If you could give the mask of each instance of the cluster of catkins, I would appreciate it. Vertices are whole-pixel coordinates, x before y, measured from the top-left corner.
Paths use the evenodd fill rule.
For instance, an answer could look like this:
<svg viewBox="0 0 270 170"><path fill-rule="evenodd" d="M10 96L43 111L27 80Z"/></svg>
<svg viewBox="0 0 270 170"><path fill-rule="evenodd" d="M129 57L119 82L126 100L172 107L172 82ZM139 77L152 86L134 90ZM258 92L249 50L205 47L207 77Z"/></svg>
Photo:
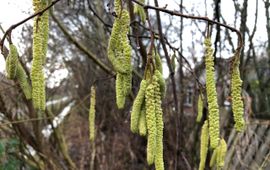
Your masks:
<svg viewBox="0 0 270 170"><path fill-rule="evenodd" d="M7 58L6 59L6 66L7 76L10 80L11 79L17 80L27 100L32 98L32 91L31 86L29 82L28 77L18 58L18 54L16 46L14 44L10 44L9 47L9 54Z"/></svg>
<svg viewBox="0 0 270 170"><path fill-rule="evenodd" d="M204 169L208 148L210 138L210 146L214 151L210 163L210 167L216 165L217 169L221 169L224 165L225 156L227 151L227 145L225 140L220 138L219 112L217 99L217 95L215 83L215 73L213 57L213 50L211 46L211 38L207 37L204 42L205 46L205 54L206 76L206 88L208 107L208 120L205 120L203 127L202 125L201 137L200 162L199 169L202 170ZM236 51L234 58L231 80L232 106L233 115L234 113L235 129L238 131L243 131L245 124L243 117L244 109L243 102L241 98L241 88L242 82L240 77L239 68L239 52L241 51ZM201 100L201 95L198 102L198 122L201 118L201 114L203 102Z"/></svg>
<svg viewBox="0 0 270 170"><path fill-rule="evenodd" d="M129 95L131 88L132 73L131 58L131 47L129 44L129 40L127 36L129 29L130 18L129 15L128 11L124 9L122 9L122 5L121 0L115 0L114 5L115 5L115 9L116 17L114 22L112 31L108 47L108 57L114 68L117 74L116 75L116 101L118 108L123 108L125 104L125 99L127 95Z"/></svg>
<svg viewBox="0 0 270 170"><path fill-rule="evenodd" d="M159 55L155 55L155 64L156 68L152 74L146 75L146 78L141 81L140 88L138 93L134 101L131 113L131 131L134 133L138 133L142 136L147 136L147 161L149 165L154 163L157 170L164 170L163 153L163 114L161 106L161 100L164 95L165 91L165 83L164 79L162 75L162 68Z"/></svg>
<svg viewBox="0 0 270 170"><path fill-rule="evenodd" d="M28 80L28 77L24 69L18 59L18 53L15 45L11 44L9 48L10 52L6 60L7 77L11 79L16 79L19 83L22 89L24 94L27 99L32 99L34 108L41 110L45 110L45 103L46 99L45 98L46 94L45 93L45 83L43 69L43 65L45 64L45 60L47 51L47 45L49 33L49 14L46 10L41 16L37 16L34 20L33 33L33 59L31 72L31 76L32 88ZM36 13L46 8L48 1L46 0L33 0L33 4L34 12Z"/></svg>
<svg viewBox="0 0 270 170"><path fill-rule="evenodd" d="M137 4L135 4L134 9L134 13L139 15L140 18L142 22L145 22L146 20L146 15L144 9L141 5ZM140 3L144 4L145 2L145 0L139 0Z"/></svg>
<svg viewBox="0 0 270 170"><path fill-rule="evenodd" d="M34 108L41 110L45 110L46 95L45 88L45 81L43 69L43 65L45 64L46 55L47 51L47 47L49 32L49 15L48 11L46 11L40 16L35 17L33 27L33 57L31 73L32 89L32 95ZM47 6L48 1L46 0L33 0L33 8L35 13L42 10L43 9Z"/></svg>

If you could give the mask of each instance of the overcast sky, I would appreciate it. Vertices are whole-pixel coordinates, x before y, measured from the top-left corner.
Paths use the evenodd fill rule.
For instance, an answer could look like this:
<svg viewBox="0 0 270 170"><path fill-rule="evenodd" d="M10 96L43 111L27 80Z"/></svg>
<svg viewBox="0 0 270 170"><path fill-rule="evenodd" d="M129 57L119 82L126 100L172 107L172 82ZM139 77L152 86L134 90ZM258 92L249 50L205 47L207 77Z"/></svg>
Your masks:
<svg viewBox="0 0 270 170"><path fill-rule="evenodd" d="M9 26L20 21L28 16L33 13L32 6L32 0L1 0L0 9L0 23L2 27L6 30ZM213 18L213 14L211 5L212 1L207 1L207 6L204 5L205 0L184 0L184 5L189 14L200 15L205 15L205 7L207 10L207 15L209 18ZM255 37L255 42L257 41L259 42L266 41L265 15L265 10L263 2L259 0L259 14L257 27L257 31ZM221 12L226 20L227 24L233 26L234 16L234 9L233 5L232 0L223 0L221 4ZM248 1L248 18L247 23L249 28L252 29L254 24L255 0L250 0L252 1ZM165 1L163 0L159 0L160 6L164 6L167 2L168 4L167 9L172 9L178 10L178 6L175 0L169 0ZM16 37L19 37L22 30L22 25L13 32L12 36L15 43L19 43L17 39L16 41ZM4 69L4 61L3 56L0 55L0 71L2 72ZM190 29L186 29L183 36L190 36ZM167 16L163 16L162 20L166 22L167 21L166 17L170 17L168 15ZM150 0L151 5L154 0ZM2 33L0 30L0 36L2 37ZM177 21L180 18L175 17ZM31 19L28 23L32 23ZM184 19L185 22L189 20ZM187 46L191 46L188 43Z"/></svg>

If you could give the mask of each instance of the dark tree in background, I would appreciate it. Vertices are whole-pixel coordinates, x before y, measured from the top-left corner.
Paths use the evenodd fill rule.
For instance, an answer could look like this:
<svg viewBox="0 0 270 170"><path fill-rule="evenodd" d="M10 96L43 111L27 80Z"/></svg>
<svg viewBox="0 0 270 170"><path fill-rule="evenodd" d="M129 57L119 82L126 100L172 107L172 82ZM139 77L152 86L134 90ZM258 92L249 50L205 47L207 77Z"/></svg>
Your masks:
<svg viewBox="0 0 270 170"><path fill-rule="evenodd" d="M144 73L152 33L157 50L161 57L166 75L167 91L162 103L164 123L164 159L165 169L197 169L199 164L200 133L202 122L196 123L198 95L201 89L205 89L205 68L203 58L203 41L207 31L207 23L210 23L215 57L216 81L221 124L220 123L221 135L228 143L228 153L225 160L225 169L270 169L269 161L270 151L270 130L269 126L270 110L270 27L269 0L255 0L254 13L249 11L251 1L245 0L233 0L234 9L230 9L234 16L234 28L240 31L243 39L243 45L240 61L240 70L243 83L243 100L245 104L245 118L247 125L245 132L237 134L233 127L233 120L230 102L230 67L232 56L237 48L237 34L231 30L213 22L221 23L228 26L224 16L224 11L228 10L224 2L220 0L208 1L197 1L201 5L211 6L213 17L200 19L192 16L206 16L210 12L208 7L202 13L197 11L195 5L191 10L186 8L185 1L181 0L174 3L178 5L177 11L171 10L159 5L157 0L151 1L150 5L146 5L149 21L143 22L133 11L135 0L125 0L124 3L128 8L130 16L130 30L128 36L132 50L132 63L133 69L132 92L127 99L124 109L117 109L115 98L115 72L107 56L107 49L114 19L114 9L112 0L61 0L50 9L50 31L47 60L45 65L47 100L45 115L41 119L37 119L33 116L34 110L31 101L26 100L17 82L7 79L5 75L0 73L0 169L75 169L130 170L155 169L147 165L146 156L146 139L130 132L130 110ZM30 64L32 60L32 27L25 23L20 39L22 46L20 60L26 70L30 73ZM88 120L90 89L92 85L96 85L96 137L94 143L89 142L89 125ZM257 41L254 37L259 30L258 25L266 25L265 41ZM202 120L206 120L207 110L207 105L205 101ZM55 118L61 119L60 113L66 114L56 127ZM258 24L259 16L264 16L266 22ZM7 57L8 51L4 45L3 58ZM254 23L253 27L247 27L248 21ZM259 3L264 4L264 9L258 9ZM45 129L52 131L49 135L44 133ZM176 13L185 14L189 17L175 15ZM38 125L43 131L37 131ZM210 163L210 156L206 162Z"/></svg>

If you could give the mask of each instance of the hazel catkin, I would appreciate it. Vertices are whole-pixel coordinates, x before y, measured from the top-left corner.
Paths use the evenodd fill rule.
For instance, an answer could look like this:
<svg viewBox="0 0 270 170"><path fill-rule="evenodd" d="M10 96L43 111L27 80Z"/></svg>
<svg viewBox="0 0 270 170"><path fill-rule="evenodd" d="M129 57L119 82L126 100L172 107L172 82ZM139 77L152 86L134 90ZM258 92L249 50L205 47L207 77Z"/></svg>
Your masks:
<svg viewBox="0 0 270 170"><path fill-rule="evenodd" d="M201 121L203 113L203 103L201 95L198 96L197 107L197 115L196 122L199 123Z"/></svg>
<svg viewBox="0 0 270 170"><path fill-rule="evenodd" d="M237 131L243 131L243 130L245 126L245 122L243 117L244 111L244 106L241 94L242 86L242 81L240 77L239 67L239 63L238 58L239 58L239 54L238 51L235 55L235 60L233 64L233 68L231 78L231 87L232 105L233 116L234 118L235 124L234 126Z"/></svg>
<svg viewBox="0 0 270 170"><path fill-rule="evenodd" d="M94 141L95 137L95 113L96 97L96 90L94 86L92 86L91 89L90 103L89 116L89 139L92 143Z"/></svg>
<svg viewBox="0 0 270 170"><path fill-rule="evenodd" d="M225 158L227 150L227 145L225 140L223 139L220 140L219 149L217 151L217 159L216 157L217 161L216 159L217 166L218 168L222 168L224 166Z"/></svg>
<svg viewBox="0 0 270 170"><path fill-rule="evenodd" d="M209 115L208 114L209 120L209 126L210 144L211 148L216 148L218 144L219 140L220 129L219 126L219 112L217 100L217 95L215 83L215 75L213 57L213 50L211 47L211 40L210 38L206 38L204 43L205 45L205 55L206 75L206 88L208 105L208 109Z"/></svg>
<svg viewBox="0 0 270 170"><path fill-rule="evenodd" d="M7 76L9 79L14 79L16 75L18 64L18 54L16 46L14 44L10 44L9 47L9 52L8 56L6 60L6 64Z"/></svg>
<svg viewBox="0 0 270 170"><path fill-rule="evenodd" d="M147 141L147 161L148 165L149 165L153 164L155 160L156 148L156 132L156 119L155 100L155 94L154 92L155 88L153 84L149 84L147 88L146 89L146 96L145 94L146 100L146 120L148 136Z"/></svg>
<svg viewBox="0 0 270 170"><path fill-rule="evenodd" d="M130 19L128 11L124 9L125 10L120 10L121 5L121 1L120 0L116 0L115 3L115 8L117 15L117 17L114 22L111 36L109 41L108 50L108 57L114 68L117 74L116 83L116 101L118 108L123 108L125 104L125 100L126 96L130 93L131 87L132 76L131 55L131 49L127 35L127 34L129 30L129 25Z"/></svg>
<svg viewBox="0 0 270 170"><path fill-rule="evenodd" d="M130 127L132 132L134 133L138 133L138 128L140 115L142 108L143 103L145 99L145 92L147 84L146 80L142 80L141 82L139 91L135 99L132 107L131 116L131 122Z"/></svg>
<svg viewBox="0 0 270 170"><path fill-rule="evenodd" d="M161 94L159 85L158 80L159 78L154 74L153 82L154 88L155 105L156 125L156 147L155 164L156 170L164 170L163 151L163 127L164 129L163 120L163 114L161 106ZM157 70L156 70L156 71L160 72Z"/></svg>
<svg viewBox="0 0 270 170"><path fill-rule="evenodd" d="M209 138L208 121L209 120L205 120L205 121L202 127L200 141L201 139L200 150L200 159L199 170L204 170L207 154L208 148Z"/></svg>
<svg viewBox="0 0 270 170"><path fill-rule="evenodd" d="M146 112L145 103L143 103L143 106L142 106L139 118L139 123L138 127L139 133L141 136L145 136L147 135L147 131L146 118Z"/></svg>
<svg viewBox="0 0 270 170"><path fill-rule="evenodd" d="M18 63L18 67L16 77L17 81L18 81L21 88L26 98L27 99L31 99L32 97L32 89L30 84L28 80L28 77L24 69L20 63Z"/></svg>

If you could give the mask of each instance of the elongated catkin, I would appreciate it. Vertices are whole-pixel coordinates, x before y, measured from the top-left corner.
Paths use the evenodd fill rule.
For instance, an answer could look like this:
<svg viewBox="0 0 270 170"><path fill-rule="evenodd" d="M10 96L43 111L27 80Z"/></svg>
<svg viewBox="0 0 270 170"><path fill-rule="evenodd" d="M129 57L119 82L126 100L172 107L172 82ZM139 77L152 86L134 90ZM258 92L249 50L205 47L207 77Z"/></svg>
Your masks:
<svg viewBox="0 0 270 170"><path fill-rule="evenodd" d="M31 72L32 90L32 94L33 104L34 108L41 110L45 110L46 104L46 100L45 79L43 70L43 66L45 62L46 58L47 48L49 29L49 16L48 11L46 11L40 16L35 17L33 27L33 58ZM47 1L45 0L33 0L33 8L35 13L43 9L47 6Z"/></svg>
<svg viewBox="0 0 270 170"><path fill-rule="evenodd" d="M156 119L155 100L155 91L154 93L155 88L153 84L149 84L147 88L146 89L146 120L148 136L147 147L147 161L149 165L153 164L155 160L156 148L156 137L157 133L156 126Z"/></svg>
<svg viewBox="0 0 270 170"><path fill-rule="evenodd" d="M160 86L158 82L159 77L155 74L154 75L153 81L154 89L155 104L156 126L156 147L155 164L156 170L164 170L163 151L163 127L164 129L163 120L163 114L161 106L161 97ZM156 73L160 71L156 70L155 73Z"/></svg>
<svg viewBox="0 0 270 170"><path fill-rule="evenodd" d="M209 116L208 114L209 120L209 126L210 142L210 146L215 149L218 145L220 133L219 120L219 112L217 100L217 95L215 81L215 75L213 57L213 50L211 47L211 40L210 38L206 38L204 43L205 45L205 55L206 75L206 88L208 104L208 108Z"/></svg>
<svg viewBox="0 0 270 170"><path fill-rule="evenodd" d="M31 99L32 97L32 89L30 84L28 80L28 77L24 69L20 63L18 63L18 67L16 77L17 81L18 81L21 88L26 98L27 99Z"/></svg>
<svg viewBox="0 0 270 170"><path fill-rule="evenodd" d="M141 82L139 91L135 99L132 107L131 116L131 123L130 127L132 132L134 133L138 133L139 121L140 115L142 108L143 103L145 99L145 92L147 84L146 80L142 80Z"/></svg>
<svg viewBox="0 0 270 170"><path fill-rule="evenodd" d="M89 114L89 138L91 142L93 142L95 138L95 115L96 109L95 111L96 99L96 90L94 86L92 86L91 89L90 105Z"/></svg>
<svg viewBox="0 0 270 170"><path fill-rule="evenodd" d="M225 140L223 139L221 139L220 142L219 146L219 150L217 152L217 158L216 163L217 161L217 166L218 168L222 168L224 166L225 158L227 150L227 145Z"/></svg>
<svg viewBox="0 0 270 170"><path fill-rule="evenodd" d="M6 60L6 65L7 77L10 79L14 79L16 75L18 64L18 54L16 46L14 44L10 44L9 47L9 52L8 56Z"/></svg>
<svg viewBox="0 0 270 170"><path fill-rule="evenodd" d="M146 112L145 103L143 103L143 105L141 109L139 120L139 124L138 129L139 127L139 133L141 136L145 136L147 135L147 131L146 118Z"/></svg>
<svg viewBox="0 0 270 170"><path fill-rule="evenodd" d="M207 154L209 142L209 137L208 122L206 119L202 127L201 133L201 137L200 140L201 138L200 151L200 159L199 170L204 170L205 166L205 165Z"/></svg>
<svg viewBox="0 0 270 170"><path fill-rule="evenodd" d="M127 35L127 34L129 30L129 25L130 19L129 14L127 10L121 8L121 0L115 0L115 9L117 17L116 17L114 22L111 36L109 41L108 50L108 57L114 68L117 73L116 84L116 101L118 108L123 108L125 104L125 100L126 96L130 93L131 87L132 76L131 55L131 46L129 45L129 41Z"/></svg>
<svg viewBox="0 0 270 170"><path fill-rule="evenodd" d="M237 51L234 57L235 58L234 60L231 78L231 88L232 104L232 108L235 124L234 126L237 131L243 131L243 130L245 126L245 122L243 117L244 111L244 106L241 94L242 88L242 81L240 77L239 66L239 54Z"/></svg>
<svg viewBox="0 0 270 170"><path fill-rule="evenodd" d="M42 14L40 22L42 31L41 33L42 35L42 42L43 40L42 44L43 58L43 64L45 64L47 51L48 47L49 31L49 11L46 11ZM43 9L47 7L48 3L47 4L48 0L42 0L41 4L41 8Z"/></svg>
<svg viewBox="0 0 270 170"><path fill-rule="evenodd" d="M198 96L197 109L197 115L196 122L199 122L197 123L201 122L202 117L203 113L203 102L201 96L201 95Z"/></svg>

